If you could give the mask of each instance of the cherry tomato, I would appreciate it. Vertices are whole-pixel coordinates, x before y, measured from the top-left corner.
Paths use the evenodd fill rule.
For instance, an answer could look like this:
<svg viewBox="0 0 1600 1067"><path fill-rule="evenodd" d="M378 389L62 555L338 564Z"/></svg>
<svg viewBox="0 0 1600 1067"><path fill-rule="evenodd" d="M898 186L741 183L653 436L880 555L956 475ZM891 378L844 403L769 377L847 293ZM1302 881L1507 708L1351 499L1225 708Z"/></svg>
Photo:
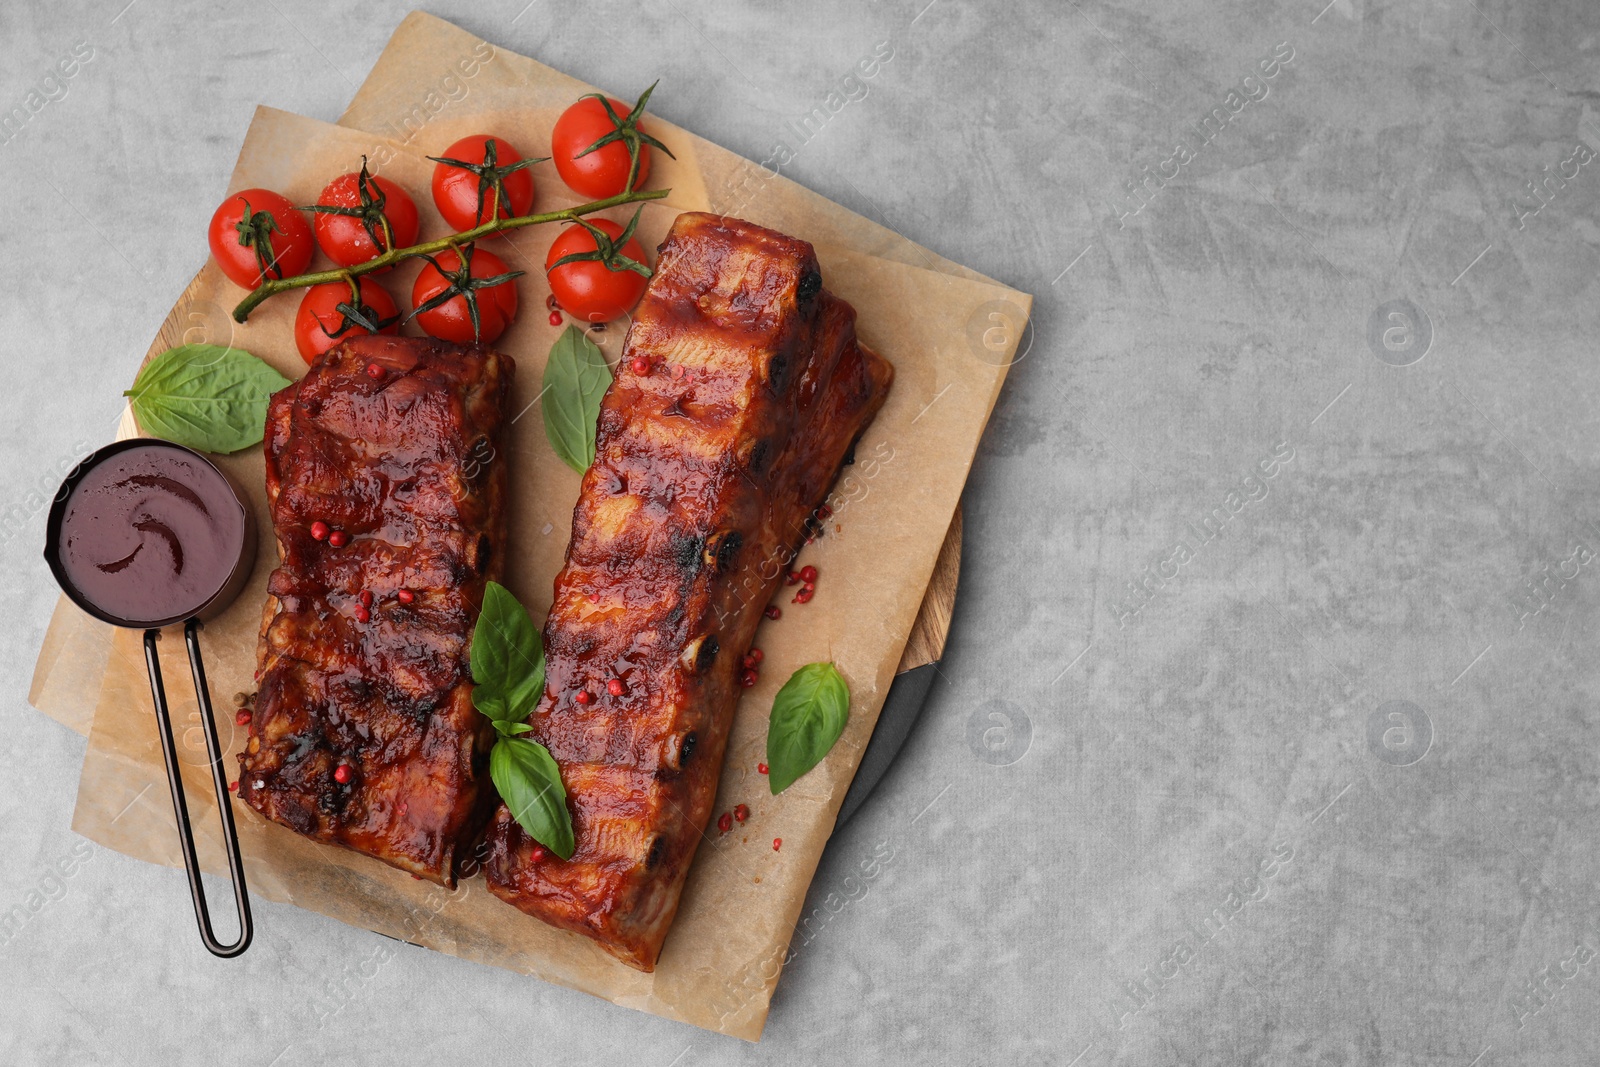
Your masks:
<svg viewBox="0 0 1600 1067"><path fill-rule="evenodd" d="M552 293L560 308L580 319L591 322L606 322L622 316L637 303L646 285L646 278L631 269L613 270L597 260L583 260L555 266L558 260L570 254L596 252L597 243L593 235L581 226L575 224L566 228L556 239L547 255L546 270ZM630 237L620 249L620 254L640 264L646 264L645 254L637 238ZM595 219L590 223L614 240L622 235L624 227L605 219Z"/></svg>
<svg viewBox="0 0 1600 1067"><path fill-rule="evenodd" d="M596 141L618 129L597 97L586 96L569 106L556 121L552 134L552 150L554 163L561 178L574 191L591 199L602 199L624 192L630 161L627 145L620 139L585 155L579 155ZM639 169L633 188L641 188L650 174L651 146L642 142L639 149ZM627 104L608 98L618 118L626 122L632 112Z"/></svg>
<svg viewBox="0 0 1600 1067"><path fill-rule="evenodd" d="M265 189L253 188L231 195L218 207L209 224L208 241L214 259L227 277L244 288L255 289L263 282L263 264L268 265L267 275L275 279L302 273L310 263L313 247L310 228L291 202L279 194ZM248 210L254 223L241 232L240 225Z"/></svg>
<svg viewBox="0 0 1600 1067"><path fill-rule="evenodd" d="M437 307L416 314L416 321L425 332L436 338L461 343L493 343L516 318L518 297L515 279L508 279L498 284L474 289L479 312L479 336L475 339L467 299L459 293ZM454 251L446 251L436 257L439 268L430 263L420 271L413 288L412 306L419 307L448 288L451 283L438 268L455 275L461 271L460 259ZM509 268L499 257L481 249L473 249L470 259L471 279L486 279L507 273Z"/></svg>
<svg viewBox="0 0 1600 1067"><path fill-rule="evenodd" d="M348 338L368 334L372 331L354 322L347 323L345 314L337 309L340 304L350 305L351 297L349 285L341 281L321 284L310 287L303 298L295 320L295 340L300 353L308 364L330 348ZM381 285L367 277L358 278L361 296L360 315L375 323L384 320L394 320L377 331L382 334L398 334L398 307L393 298Z"/></svg>
<svg viewBox="0 0 1600 1067"><path fill-rule="evenodd" d="M418 211L412 198L397 184L384 177L367 175L366 182L369 215L367 219L351 215L316 212L315 225L317 245L340 266L353 266L373 259L390 247L374 241L367 229L368 222L381 237L383 231L379 214L388 219L395 248L415 244L419 226ZM317 202L318 206L362 210L361 173L349 173L335 179L324 189Z"/></svg>
<svg viewBox="0 0 1600 1067"><path fill-rule="evenodd" d="M519 152L504 139L487 135L473 135L458 140L437 157L432 179L432 198L441 215L457 231L472 229L489 220L493 212L494 192L492 184L483 185L481 208L479 202L481 179L499 179L503 191L499 215L506 218L530 214L535 192L533 176L527 167L506 172L524 160ZM437 160L450 159L482 168L479 172ZM487 144L493 141L495 157L493 164L487 161Z"/></svg>

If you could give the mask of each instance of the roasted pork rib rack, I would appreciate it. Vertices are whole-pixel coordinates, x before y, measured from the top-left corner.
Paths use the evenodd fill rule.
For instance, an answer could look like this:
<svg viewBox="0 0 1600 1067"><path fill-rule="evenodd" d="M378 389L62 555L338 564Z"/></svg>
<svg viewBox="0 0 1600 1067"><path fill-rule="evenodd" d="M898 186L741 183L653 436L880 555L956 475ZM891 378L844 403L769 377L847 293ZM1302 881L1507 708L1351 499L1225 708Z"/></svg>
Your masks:
<svg viewBox="0 0 1600 1067"><path fill-rule="evenodd" d="M689 212L679 216L664 244L600 414L595 462L583 479L570 542L544 633L548 682L529 735L548 747L561 769L576 830L577 852L565 862L537 847L501 804L490 827L485 871L493 893L527 913L590 937L631 967L652 971L675 913L687 871L710 815L740 687L741 664L772 593L853 445L886 398L893 368L855 340L853 309L826 291L810 244L735 219Z"/></svg>
<svg viewBox="0 0 1600 1067"><path fill-rule="evenodd" d="M457 863L469 853L494 802L486 766L493 730L472 705L468 649L486 581L497 576L505 549L506 471L500 441L515 364L502 354L424 339L362 336L330 349L300 381L275 395L268 408L265 445L267 491L281 562L270 578L258 654L259 691L239 778L239 798L265 816L317 841L343 845L440 884L453 885Z"/></svg>

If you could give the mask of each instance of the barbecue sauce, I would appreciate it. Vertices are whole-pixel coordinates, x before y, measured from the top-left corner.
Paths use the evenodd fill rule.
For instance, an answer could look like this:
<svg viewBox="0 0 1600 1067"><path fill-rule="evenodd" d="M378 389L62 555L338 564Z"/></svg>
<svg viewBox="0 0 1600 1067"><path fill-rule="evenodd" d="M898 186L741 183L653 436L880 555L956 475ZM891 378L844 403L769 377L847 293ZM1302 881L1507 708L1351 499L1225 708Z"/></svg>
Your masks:
<svg viewBox="0 0 1600 1067"><path fill-rule="evenodd" d="M113 453L88 472L75 487L66 504L60 532L61 560L66 576L82 597L109 616L134 621L179 618L199 611L226 584L238 563L245 535L245 519L232 487L215 469L181 449L158 441Z"/></svg>

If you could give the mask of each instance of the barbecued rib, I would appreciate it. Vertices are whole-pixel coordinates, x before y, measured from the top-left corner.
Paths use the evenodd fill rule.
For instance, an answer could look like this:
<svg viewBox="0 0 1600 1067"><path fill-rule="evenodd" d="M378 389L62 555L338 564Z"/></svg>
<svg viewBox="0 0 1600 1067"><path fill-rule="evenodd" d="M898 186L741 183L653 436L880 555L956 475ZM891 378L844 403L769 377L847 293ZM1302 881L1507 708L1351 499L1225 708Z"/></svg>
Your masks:
<svg viewBox="0 0 1600 1067"><path fill-rule="evenodd" d="M539 850L501 804L490 829L486 874L492 891L524 912L591 937L629 966L652 971L676 910L686 874L709 817L740 686L741 664L770 596L851 447L882 404L892 378L891 365L855 341L853 309L824 290L811 245L738 220L691 212L676 219L628 336L619 372L602 405L595 462L584 477L567 554L545 630L547 690L529 722L560 765L574 820L577 850L567 862Z"/></svg>
<svg viewBox="0 0 1600 1067"><path fill-rule="evenodd" d="M492 807L486 760L494 733L472 704L468 645L487 579L498 576L505 546L506 472L499 445L515 364L507 356L426 339L362 336L337 345L269 403L265 449L268 496L281 560L269 581L258 654L259 690L239 778L241 799L262 814L310 838L354 849L447 887Z"/></svg>

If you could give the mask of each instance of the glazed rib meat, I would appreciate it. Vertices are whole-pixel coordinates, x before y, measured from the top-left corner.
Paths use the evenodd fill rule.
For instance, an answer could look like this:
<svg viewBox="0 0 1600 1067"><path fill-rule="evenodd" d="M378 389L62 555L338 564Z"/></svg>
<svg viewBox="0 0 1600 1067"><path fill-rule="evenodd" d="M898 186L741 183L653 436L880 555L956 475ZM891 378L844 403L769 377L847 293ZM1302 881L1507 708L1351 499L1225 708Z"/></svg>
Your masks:
<svg viewBox="0 0 1600 1067"><path fill-rule="evenodd" d="M811 245L732 218L686 212L673 225L627 339L618 372L600 411L595 462L584 477L567 554L544 633L548 685L530 725L560 766L574 821L576 853L566 862L538 848L501 804L490 827L486 873L492 892L526 913L588 936L633 968L653 970L715 797L745 656L770 597L852 446L882 404L892 379L891 365L855 340L853 309L825 290Z"/></svg>
<svg viewBox="0 0 1600 1067"><path fill-rule="evenodd" d="M442 885L453 886L457 860L468 853L494 803L486 766L493 730L472 705L468 646L486 581L498 576L505 546L506 472L500 444L515 363L494 352L423 339L364 336L337 345L269 403L265 447L267 491L281 562L270 578L258 653L258 695L239 777L241 799L259 813L313 839L350 848Z"/></svg>

